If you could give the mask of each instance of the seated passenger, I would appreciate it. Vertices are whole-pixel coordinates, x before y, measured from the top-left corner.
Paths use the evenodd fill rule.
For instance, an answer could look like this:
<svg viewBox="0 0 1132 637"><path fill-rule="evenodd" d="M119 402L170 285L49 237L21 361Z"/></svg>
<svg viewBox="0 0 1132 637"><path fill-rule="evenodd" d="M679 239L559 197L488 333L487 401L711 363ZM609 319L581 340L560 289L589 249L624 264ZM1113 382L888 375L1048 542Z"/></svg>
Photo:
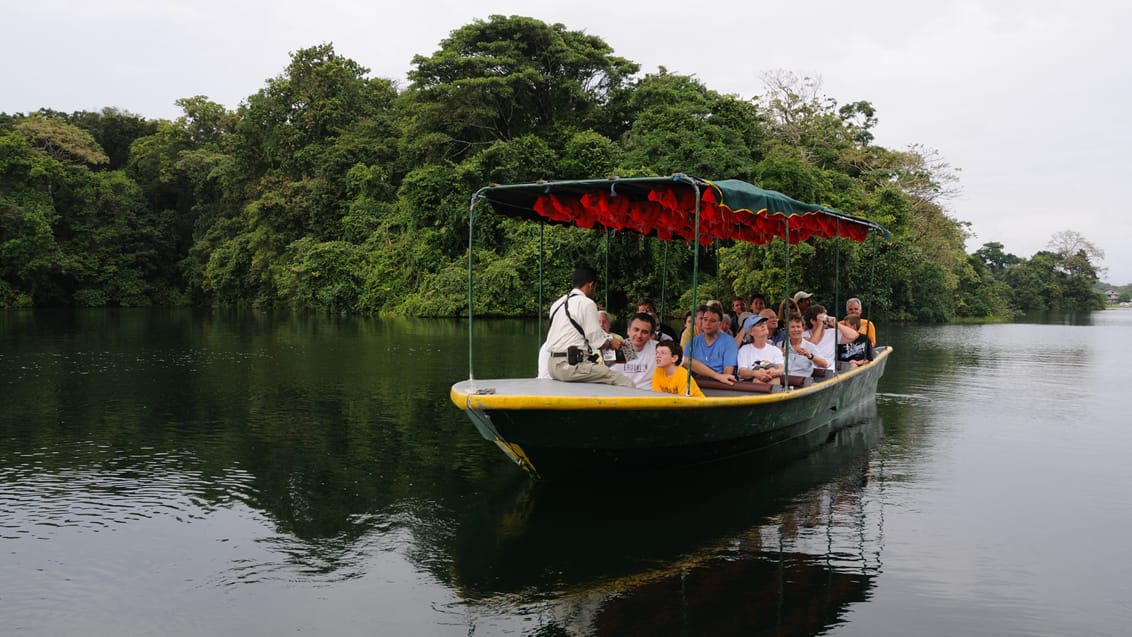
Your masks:
<svg viewBox="0 0 1132 637"><path fill-rule="evenodd" d="M741 296L734 296L731 302L729 315L731 320L731 325L736 329L732 330L733 334L740 331L740 327L744 324L746 318L751 314L747 309L746 301Z"/></svg>
<svg viewBox="0 0 1132 637"><path fill-rule="evenodd" d="M787 327L787 318L794 315L802 316L802 312L798 309L798 305L790 298L786 298L780 303L777 315L780 320L780 327L784 328Z"/></svg>
<svg viewBox="0 0 1132 637"><path fill-rule="evenodd" d="M616 339L622 343L622 349L627 342L625 338L612 332L612 319L608 312L604 310L598 310L599 323L603 331L612 339ZM619 358L617 350L608 345L600 350L601 356L600 363L608 366L613 364Z"/></svg>
<svg viewBox="0 0 1132 637"><path fill-rule="evenodd" d="M836 357L836 345L854 342L859 334L847 326L836 323L833 317L828 316L824 307L815 303L802 315L807 329L803 333L804 338L815 345L817 351L823 360L827 360L826 369L833 371Z"/></svg>
<svg viewBox="0 0 1132 637"><path fill-rule="evenodd" d="M794 294L792 300L798 313L804 317L805 312L809 309L814 302L814 294L804 291L799 291Z"/></svg>
<svg viewBox="0 0 1132 637"><path fill-rule="evenodd" d="M701 305L696 310L693 318L686 314L685 317L685 326L680 338L680 342L681 348L686 348L691 339L702 332L702 326L703 314L707 309L707 305Z"/></svg>
<svg viewBox="0 0 1132 637"><path fill-rule="evenodd" d="M604 332L611 337L616 337L620 340L625 340L614 333L612 329L612 319L608 312L604 310L599 310L598 312L599 324Z"/></svg>
<svg viewBox="0 0 1132 637"><path fill-rule="evenodd" d="M860 327L857 331L867 335L871 345L875 347L876 343L876 331L875 324L861 316L862 304L859 298L854 297L849 299L846 303L846 317L840 323L847 324L850 317L856 315L860 320Z"/></svg>
<svg viewBox="0 0 1132 637"><path fill-rule="evenodd" d="M653 373L656 366L656 350L657 342L653 338L654 323L652 315L645 313L636 313L631 319L628 331L628 340L621 350L623 355L618 357L618 362L609 365L612 370L623 374L630 378L638 389L651 389Z"/></svg>
<svg viewBox="0 0 1132 637"><path fill-rule="evenodd" d="M762 311L767 308L766 297L762 294L754 294L751 298L749 307L752 314L761 314Z"/></svg>
<svg viewBox="0 0 1132 637"><path fill-rule="evenodd" d="M838 362L844 367L855 368L865 364L873 359L873 347L868 337L862 332L858 331L859 335L857 339L851 343L838 345ZM850 314L842 323L855 330L859 330L862 319L858 315Z"/></svg>
<svg viewBox="0 0 1132 637"><path fill-rule="evenodd" d="M778 316L772 308L766 308L760 312L760 316L767 317L768 335L768 340L777 347L781 348L786 338L786 331L783 327L779 325Z"/></svg>
<svg viewBox="0 0 1132 637"><path fill-rule="evenodd" d="M804 329L802 316L791 315L788 324L788 340L784 348L786 362L785 371L787 375L807 377L812 375L815 367L826 368L831 362L818 354L816 346L802 337Z"/></svg>
<svg viewBox="0 0 1132 637"><path fill-rule="evenodd" d="M756 314L750 314L749 317L754 316L760 316L767 319L768 341L780 349L785 339L785 330L779 326L778 316L774 310L770 308L765 308ZM751 342L750 334L745 330L740 329L736 334L735 338L737 346L741 348L742 346Z"/></svg>
<svg viewBox="0 0 1132 637"><path fill-rule="evenodd" d="M681 356L679 345L672 341L665 341L657 344L656 348L655 361L656 366L651 379L651 387L653 391L684 395L688 395L690 382L690 396L705 398L702 391L693 379L689 379L688 372L684 367L680 366Z"/></svg>
<svg viewBox="0 0 1132 637"><path fill-rule="evenodd" d="M655 303L651 298L646 297L638 300L637 309L637 313L647 313L653 317L656 328L654 331L654 337L657 340L677 340L678 336L675 330L670 326L663 322L659 316Z"/></svg>
<svg viewBox="0 0 1132 637"><path fill-rule="evenodd" d="M753 316L747 319L743 329L750 334L751 343L742 346L737 352L737 368L740 379L765 383L774 383L779 381L783 375L784 358L782 351L768 341L768 318L761 316Z"/></svg>
<svg viewBox="0 0 1132 637"><path fill-rule="evenodd" d="M735 382L734 372L737 361L737 349L733 337L720 331L723 312L718 306L709 306L703 317L703 333L694 337L685 350L684 357L687 361L686 365L694 375L698 375L714 379L729 385Z"/></svg>
<svg viewBox="0 0 1132 637"><path fill-rule="evenodd" d="M553 379L564 382L590 382L632 387L632 382L624 376L595 363L592 358L594 350L606 346L620 347L621 343L607 334L600 326L596 306L592 298L595 294L597 277L595 272L590 266L578 266L572 277L573 289L552 303L549 314L550 325L545 339L551 360L549 370Z"/></svg>

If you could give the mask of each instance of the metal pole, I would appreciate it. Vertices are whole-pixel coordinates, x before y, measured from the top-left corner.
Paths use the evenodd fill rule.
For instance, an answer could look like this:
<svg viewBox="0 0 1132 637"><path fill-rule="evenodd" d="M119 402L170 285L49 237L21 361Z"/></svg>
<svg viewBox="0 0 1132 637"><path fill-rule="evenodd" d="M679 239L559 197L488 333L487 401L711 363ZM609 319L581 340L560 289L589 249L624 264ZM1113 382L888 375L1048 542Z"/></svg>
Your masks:
<svg viewBox="0 0 1132 637"><path fill-rule="evenodd" d="M835 247L836 251L835 260L835 296L834 313L835 323L837 323L837 315L840 308L840 296L839 292L840 274L840 254L841 250L840 223L840 218L836 218L836 232ZM840 338L840 328L835 326L834 349L834 375L838 374L837 355L837 348Z"/></svg>
<svg viewBox="0 0 1132 637"><path fill-rule="evenodd" d="M664 304L666 288L668 249L669 242L665 241L662 246L664 246L663 253L662 282L661 292L659 301L658 316L659 320L664 321Z"/></svg>
<svg viewBox="0 0 1132 637"><path fill-rule="evenodd" d="M538 300L538 304L536 310L538 317L538 331L536 337L540 340L536 344L541 346L543 335L542 327L543 311L544 258L544 241L545 221L540 222L539 265Z"/></svg>
<svg viewBox="0 0 1132 637"><path fill-rule="evenodd" d="M475 210L479 199L479 191L472 198L469 213L468 246L468 287L467 291L468 303L468 358L469 380L472 389L475 389L473 366L473 326L474 310L473 283L474 279L473 272L473 245Z"/></svg>
<svg viewBox="0 0 1132 637"><path fill-rule="evenodd" d="M869 317L874 317L871 311L872 303L872 298L876 296L875 283L875 263L878 256L876 245L876 239L877 231L872 232L873 254L870 259L870 292L867 310ZM873 330L875 339L875 323L874 318L869 318L870 326Z"/></svg>
<svg viewBox="0 0 1132 637"><path fill-rule="evenodd" d="M689 340L688 353L688 375L686 386L686 396L690 396L692 361L694 357L694 339L695 331L694 318L697 305L698 279L700 222L701 194L698 184L693 180L692 184L695 193L694 216L693 268L692 313L693 320L692 333Z"/></svg>
<svg viewBox="0 0 1132 637"><path fill-rule="evenodd" d="M791 303L792 297L790 293L790 239L789 216L784 216L785 232L785 248L786 262L785 269L786 291L786 317L780 317L780 321L786 320L786 332L784 340L784 391L790 391L791 387L789 380L789 362L790 356L789 352L791 347L789 332L789 320L791 313Z"/></svg>
<svg viewBox="0 0 1132 637"><path fill-rule="evenodd" d="M835 319L841 306L840 305L839 283L840 281L840 253L842 248L840 233L840 219L836 219L836 237L835 246L836 250L835 263L835 296L834 313Z"/></svg>
<svg viewBox="0 0 1132 637"><path fill-rule="evenodd" d="M611 230L607 228L605 234L605 279L604 286L605 298L604 309L609 312L609 264L610 242L610 238Z"/></svg>

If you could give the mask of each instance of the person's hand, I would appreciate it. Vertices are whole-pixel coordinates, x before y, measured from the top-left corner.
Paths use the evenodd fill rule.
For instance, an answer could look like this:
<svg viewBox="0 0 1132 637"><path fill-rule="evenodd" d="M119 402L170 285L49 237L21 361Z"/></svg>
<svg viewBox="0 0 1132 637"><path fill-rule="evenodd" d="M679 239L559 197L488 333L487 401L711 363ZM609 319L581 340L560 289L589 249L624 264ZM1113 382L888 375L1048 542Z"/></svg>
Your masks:
<svg viewBox="0 0 1132 637"><path fill-rule="evenodd" d="M735 379L733 376L724 374L717 374L716 379L721 382L728 385L732 385L735 383Z"/></svg>

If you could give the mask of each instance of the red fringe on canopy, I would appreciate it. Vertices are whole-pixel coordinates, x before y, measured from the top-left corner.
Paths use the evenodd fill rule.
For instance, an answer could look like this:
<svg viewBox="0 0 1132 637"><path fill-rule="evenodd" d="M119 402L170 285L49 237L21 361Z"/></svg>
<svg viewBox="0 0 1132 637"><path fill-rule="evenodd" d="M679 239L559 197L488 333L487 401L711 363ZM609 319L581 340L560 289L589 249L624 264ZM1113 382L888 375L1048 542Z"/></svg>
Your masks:
<svg viewBox="0 0 1132 637"><path fill-rule="evenodd" d="M572 223L583 228L598 226L620 230L630 230L646 235L654 233L663 241L677 237L689 242L695 238L694 220L695 192L684 186L655 188L649 191L647 200L636 200L609 192L587 192L581 195L561 193L541 195L531 207L536 213L551 221ZM715 190L708 188L701 192L699 243L707 246L715 239L734 239L762 245L777 237L785 238L787 223L790 229L789 240L792 244L814 237L831 238L839 236L858 241L866 240L869 231L868 227L847 221L841 222L834 216L818 212L787 216L780 212L733 210L717 201Z"/></svg>

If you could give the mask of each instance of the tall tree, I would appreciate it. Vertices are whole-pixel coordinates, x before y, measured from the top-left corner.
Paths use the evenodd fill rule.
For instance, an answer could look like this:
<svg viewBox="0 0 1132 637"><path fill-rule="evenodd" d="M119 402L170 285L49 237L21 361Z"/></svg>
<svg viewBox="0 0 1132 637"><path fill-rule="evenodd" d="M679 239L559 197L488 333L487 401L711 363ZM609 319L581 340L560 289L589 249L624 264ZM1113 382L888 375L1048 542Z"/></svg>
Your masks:
<svg viewBox="0 0 1132 637"><path fill-rule="evenodd" d="M715 178L738 178L751 179L761 151L760 145L765 135L763 128L764 123L754 105L731 96L723 96L706 88L701 82L689 76L673 75L662 68L659 73L648 75L626 93L627 111L633 122L623 141L628 167L663 175L680 172Z"/></svg>
<svg viewBox="0 0 1132 637"><path fill-rule="evenodd" d="M285 298L286 290L306 290L309 286L296 284L286 269L304 254L315 254L318 243L340 241L349 230L342 220L351 215L350 174L356 166L379 168L369 174L389 177L397 155L397 132L392 120L395 91L390 80L367 77L369 70L350 59L339 56L328 43L295 52L285 72L272 80L238 109L232 144L236 170L243 182L235 185L240 197L239 216L217 222L207 231L209 250L195 255L195 262L204 265L201 288L224 299L241 299L263 304L306 302ZM312 270L311 276L332 287L337 283ZM303 299L320 298L318 294L303 294ZM385 196L392 197L393 187L386 187ZM314 242L295 243L310 237Z"/></svg>
<svg viewBox="0 0 1132 637"><path fill-rule="evenodd" d="M509 140L529 134L548 136L561 129L585 130L592 127L609 95L638 70L638 65L613 54L612 48L598 37L525 17L494 15L486 21L478 20L454 31L441 44L441 48L430 56L414 56L409 77L411 84L406 96L411 104L411 135L418 158L436 161L445 159L457 162L498 140Z"/></svg>
<svg viewBox="0 0 1132 637"><path fill-rule="evenodd" d="M89 132L108 157L107 168L113 170L124 169L128 163L130 148L134 140L156 133L157 123L144 117L115 108L107 107L98 112L76 112L67 117L67 121Z"/></svg>

